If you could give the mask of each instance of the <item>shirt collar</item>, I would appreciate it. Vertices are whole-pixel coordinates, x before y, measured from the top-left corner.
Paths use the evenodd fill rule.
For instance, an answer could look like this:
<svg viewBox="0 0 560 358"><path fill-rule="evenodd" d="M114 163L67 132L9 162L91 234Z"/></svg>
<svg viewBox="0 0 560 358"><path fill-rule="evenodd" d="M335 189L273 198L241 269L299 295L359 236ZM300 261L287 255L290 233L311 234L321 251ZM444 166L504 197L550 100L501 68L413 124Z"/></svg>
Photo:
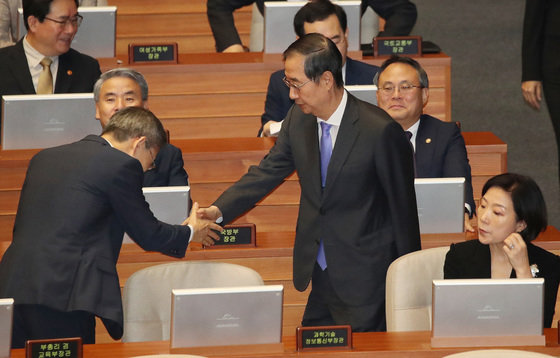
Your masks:
<svg viewBox="0 0 560 358"><path fill-rule="evenodd" d="M54 62L57 58L59 56L46 56L42 54L37 50L29 43L27 39L27 35L26 35L23 40L23 47L30 67L35 67L39 65L43 58L48 57Z"/></svg>
<svg viewBox="0 0 560 358"><path fill-rule="evenodd" d="M347 102L347 98L348 98L346 90L345 91L344 89L342 98L337 108L329 118L325 120L318 117L317 118L317 122L319 123L322 121L324 121L331 125L338 126L340 126L345 109Z"/></svg>

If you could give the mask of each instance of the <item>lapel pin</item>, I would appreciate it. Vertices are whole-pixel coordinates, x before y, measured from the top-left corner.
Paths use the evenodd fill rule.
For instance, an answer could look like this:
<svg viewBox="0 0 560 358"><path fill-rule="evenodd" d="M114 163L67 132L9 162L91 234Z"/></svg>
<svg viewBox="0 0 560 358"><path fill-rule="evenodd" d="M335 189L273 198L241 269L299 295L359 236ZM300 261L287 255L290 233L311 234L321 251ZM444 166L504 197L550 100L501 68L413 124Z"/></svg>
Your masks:
<svg viewBox="0 0 560 358"><path fill-rule="evenodd" d="M72 70L67 70L67 75L70 76L73 74Z"/></svg>
<svg viewBox="0 0 560 358"><path fill-rule="evenodd" d="M431 143L432 139L431 141L431 138L428 138L424 141L428 144Z"/></svg>

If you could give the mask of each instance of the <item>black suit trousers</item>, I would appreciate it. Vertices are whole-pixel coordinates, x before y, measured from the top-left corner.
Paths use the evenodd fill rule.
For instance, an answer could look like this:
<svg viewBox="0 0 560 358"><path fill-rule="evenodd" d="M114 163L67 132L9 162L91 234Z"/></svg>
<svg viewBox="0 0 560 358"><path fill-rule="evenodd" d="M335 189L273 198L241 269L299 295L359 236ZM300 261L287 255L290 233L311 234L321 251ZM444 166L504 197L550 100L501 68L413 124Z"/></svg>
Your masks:
<svg viewBox="0 0 560 358"><path fill-rule="evenodd" d="M15 304L14 311L12 341L12 348L24 348L27 340L81 337L84 344L95 344L95 316L89 312L79 311L64 312L52 309L43 305L19 305Z"/></svg>

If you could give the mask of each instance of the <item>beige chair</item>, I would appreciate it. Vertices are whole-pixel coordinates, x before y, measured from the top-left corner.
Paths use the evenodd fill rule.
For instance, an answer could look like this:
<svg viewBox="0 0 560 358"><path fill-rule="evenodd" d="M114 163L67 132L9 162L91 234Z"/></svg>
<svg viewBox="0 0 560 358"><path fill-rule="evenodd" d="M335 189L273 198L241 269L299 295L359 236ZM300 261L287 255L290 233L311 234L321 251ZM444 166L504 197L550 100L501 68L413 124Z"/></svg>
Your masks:
<svg viewBox="0 0 560 358"><path fill-rule="evenodd" d="M464 352L448 355L442 358L549 358L554 356L545 354L534 352L518 350L500 349L485 349L483 350L476 350Z"/></svg>
<svg viewBox="0 0 560 358"><path fill-rule="evenodd" d="M448 247L439 247L412 252L397 259L388 267L386 282L386 303L387 331L414 331L431 330L432 279L443 279L443 267Z"/></svg>
<svg viewBox="0 0 560 358"><path fill-rule="evenodd" d="M124 328L123 342L129 342L167 340L170 338L171 295L171 289L246 286L264 285L262 278L256 271L243 266L225 263L202 261L185 261L153 266L140 270L130 276L125 285L123 292Z"/></svg>

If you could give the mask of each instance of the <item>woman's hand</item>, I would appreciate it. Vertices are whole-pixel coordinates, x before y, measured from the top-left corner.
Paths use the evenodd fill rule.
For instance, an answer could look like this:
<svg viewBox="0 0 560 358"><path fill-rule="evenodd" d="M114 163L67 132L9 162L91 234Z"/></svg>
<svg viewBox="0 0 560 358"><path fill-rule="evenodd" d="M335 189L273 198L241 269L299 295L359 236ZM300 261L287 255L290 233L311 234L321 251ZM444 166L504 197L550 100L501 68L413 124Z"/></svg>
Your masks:
<svg viewBox="0 0 560 358"><path fill-rule="evenodd" d="M526 244L522 237L519 233L512 233L504 240L503 245L504 243L503 249L511 264L516 273L517 278L532 278L529 262Z"/></svg>

